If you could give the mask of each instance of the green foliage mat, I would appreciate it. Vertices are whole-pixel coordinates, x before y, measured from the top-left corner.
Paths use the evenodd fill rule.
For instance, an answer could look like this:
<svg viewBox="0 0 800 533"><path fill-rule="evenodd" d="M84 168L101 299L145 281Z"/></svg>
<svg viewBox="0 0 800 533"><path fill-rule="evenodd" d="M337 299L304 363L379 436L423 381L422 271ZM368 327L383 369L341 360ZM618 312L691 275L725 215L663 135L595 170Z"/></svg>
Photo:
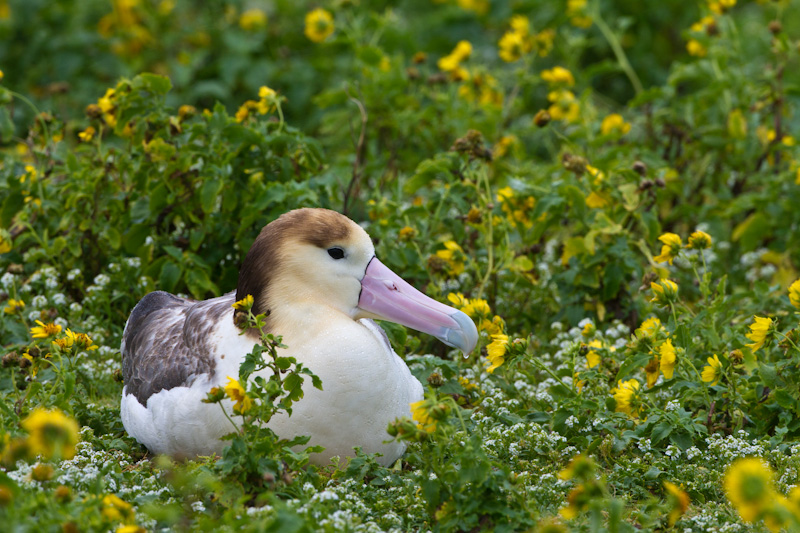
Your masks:
<svg viewBox="0 0 800 533"><path fill-rule="evenodd" d="M151 0L0 0L0 474L0 523L10 531L268 530L273 531L467 531L800 530L800 281L799 46L798 1L616 2L597 0L454 0L274 2ZM343 212L366 228L382 261L424 292L469 314L481 332L479 347L466 357L402 326L383 324L392 343L427 388L425 399L387 428L387 436L408 442L406 455L388 469L363 452L324 468L309 466L304 436L283 442L260 422L302 400L304 388L319 385L314 370L280 354L280 332L265 334L230 385L209 395L241 422L223 457L180 462L153 456L125 433L119 418L121 333L133 305L154 289L205 299L234 289L241 260L263 225L292 208L322 206Z"/></svg>

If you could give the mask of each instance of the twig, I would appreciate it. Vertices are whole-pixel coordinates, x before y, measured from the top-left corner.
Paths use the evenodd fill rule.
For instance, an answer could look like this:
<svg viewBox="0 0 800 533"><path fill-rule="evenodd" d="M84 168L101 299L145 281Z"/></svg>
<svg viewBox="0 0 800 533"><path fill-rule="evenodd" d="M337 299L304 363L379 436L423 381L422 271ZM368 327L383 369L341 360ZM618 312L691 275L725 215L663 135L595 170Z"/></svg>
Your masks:
<svg viewBox="0 0 800 533"><path fill-rule="evenodd" d="M366 109L360 100L350 95L349 90L345 91L350 100L357 105L361 116L361 129L359 137L356 143L355 157L354 159L352 177L346 191L343 204L343 214L348 216L348 204L354 188L360 179L361 171L364 155L365 134L368 117ZM351 136L352 134L352 123L351 126Z"/></svg>

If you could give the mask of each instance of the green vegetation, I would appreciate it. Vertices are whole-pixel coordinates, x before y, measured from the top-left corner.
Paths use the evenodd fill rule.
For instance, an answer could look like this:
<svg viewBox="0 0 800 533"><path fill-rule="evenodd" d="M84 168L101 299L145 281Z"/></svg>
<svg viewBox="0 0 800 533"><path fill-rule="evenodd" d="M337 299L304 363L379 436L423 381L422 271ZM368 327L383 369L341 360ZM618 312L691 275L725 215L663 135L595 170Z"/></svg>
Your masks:
<svg viewBox="0 0 800 533"><path fill-rule="evenodd" d="M797 0L661 2L586 0L445 0L296 2L147 0L0 0L0 474L0 522L11 531L267 530L272 531L616 531L651 530L800 531L800 148L800 21ZM303 205L337 209L366 227L383 262L426 293L471 315L482 333L479 348L465 359L436 340L386 323L393 346L427 388L426 398L387 430L410 446L402 460L388 469L358 450L352 460L317 468L258 423L302 400L300 386L320 385L313 370L280 355L280 332L266 335L225 390L214 390L207 401L231 398L245 417L224 456L180 463L151 455L125 433L119 416L121 331L132 308L146 293L158 289L205 299L234 289L240 262L261 228L282 213ZM267 380L250 376L264 367L289 371Z"/></svg>

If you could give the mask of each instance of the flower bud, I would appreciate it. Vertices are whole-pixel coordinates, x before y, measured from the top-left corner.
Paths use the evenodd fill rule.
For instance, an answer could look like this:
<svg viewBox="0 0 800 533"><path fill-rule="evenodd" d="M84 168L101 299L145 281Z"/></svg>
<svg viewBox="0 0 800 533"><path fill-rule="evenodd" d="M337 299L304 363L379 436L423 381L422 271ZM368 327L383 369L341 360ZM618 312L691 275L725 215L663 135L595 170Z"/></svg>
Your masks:
<svg viewBox="0 0 800 533"><path fill-rule="evenodd" d="M551 120L551 116L548 111L544 110L545 109L540 109L536 114L533 119L534 124L538 127L543 127L547 125Z"/></svg>

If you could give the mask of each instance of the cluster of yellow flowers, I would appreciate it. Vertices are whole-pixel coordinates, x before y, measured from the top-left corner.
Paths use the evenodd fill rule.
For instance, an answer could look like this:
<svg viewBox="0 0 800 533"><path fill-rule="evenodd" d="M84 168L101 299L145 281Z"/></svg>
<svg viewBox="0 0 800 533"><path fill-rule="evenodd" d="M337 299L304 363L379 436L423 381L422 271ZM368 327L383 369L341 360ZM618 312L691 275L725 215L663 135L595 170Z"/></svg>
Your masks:
<svg viewBox="0 0 800 533"><path fill-rule="evenodd" d="M461 69L466 76L463 81L458 90L458 96L468 102L476 102L484 106L502 107L503 101L503 95L498 82L491 74L482 70L477 70L471 73L463 69Z"/></svg>
<svg viewBox="0 0 800 533"><path fill-rule="evenodd" d="M724 487L727 497L745 522L753 524L762 519L768 530L777 532L787 528L794 532L800 525L800 487L793 487L787 497L777 491L773 484L774 473L770 467L762 458L740 458L728 467L724 480Z"/></svg>
<svg viewBox="0 0 800 533"><path fill-rule="evenodd" d="M139 12L140 0L112 0L112 11L101 18L98 23L98 31L101 36L108 38L113 36L117 38L112 45L112 50L116 55L131 57L141 52L145 45L152 41L152 36L145 26ZM168 3L162 2L162 6L170 7Z"/></svg>
<svg viewBox="0 0 800 533"><path fill-rule="evenodd" d="M445 248L446 249L437 251L435 256L444 261L450 274L456 276L464 272L466 256L460 245L454 241L449 240L443 243Z"/></svg>
<svg viewBox="0 0 800 533"><path fill-rule="evenodd" d="M6 306L4 308L4 313L9 314L14 314L22 311L25 307L25 302L21 299L18 300L11 298L6 302Z"/></svg>
<svg viewBox="0 0 800 533"><path fill-rule="evenodd" d="M511 187L507 186L498 191L496 198L509 221L524 226L526 229L532 227L533 222L528 215L534 208L536 201L533 196L521 197L517 197Z"/></svg>
<svg viewBox="0 0 800 533"><path fill-rule="evenodd" d="M551 104L547 110L552 120L563 120L569 123L573 123L578 121L580 117L580 106L573 92L567 88L575 86L574 77L570 71L560 66L556 66L551 69L545 70L540 73L541 79L549 84L551 90L548 94L548 100Z"/></svg>
<svg viewBox="0 0 800 533"><path fill-rule="evenodd" d="M279 102L279 97L274 90L266 86L262 86L259 90L259 101L248 100L242 104L235 114L236 121L241 123L249 117L254 111L261 115L264 115L275 110Z"/></svg>
<svg viewBox="0 0 800 533"><path fill-rule="evenodd" d="M487 301L479 298L467 299L460 293L450 293L447 298L454 306L478 322L478 331L485 331L493 341L487 347L487 352L490 365L487 370L490 374L504 363L510 342L508 336L504 334L505 324L501 317L493 314Z"/></svg>
<svg viewBox="0 0 800 533"><path fill-rule="evenodd" d="M567 15L570 19L571 24L580 28L589 28L593 22L592 18L587 13L587 0L567 0Z"/></svg>
<svg viewBox="0 0 800 533"><path fill-rule="evenodd" d="M663 243L660 255L653 257L655 262L667 262L672 265L674 259L678 256L683 248L682 238L678 234L668 232L663 234L657 239ZM693 249L698 250L710 248L712 243L712 239L710 235L702 231L695 231L688 239L687 249Z"/></svg>
<svg viewBox="0 0 800 533"><path fill-rule="evenodd" d="M510 21L511 30L505 32L499 41L498 45L499 49L499 55L503 61L509 62L513 62L517 61L532 51L534 44L534 40L530 33L530 25L528 17L521 15L514 15Z"/></svg>
<svg viewBox="0 0 800 533"><path fill-rule="evenodd" d="M601 135L616 135L621 136L626 134L631 130L631 125L625 121L621 115L616 113L609 115L604 118L601 124Z"/></svg>

